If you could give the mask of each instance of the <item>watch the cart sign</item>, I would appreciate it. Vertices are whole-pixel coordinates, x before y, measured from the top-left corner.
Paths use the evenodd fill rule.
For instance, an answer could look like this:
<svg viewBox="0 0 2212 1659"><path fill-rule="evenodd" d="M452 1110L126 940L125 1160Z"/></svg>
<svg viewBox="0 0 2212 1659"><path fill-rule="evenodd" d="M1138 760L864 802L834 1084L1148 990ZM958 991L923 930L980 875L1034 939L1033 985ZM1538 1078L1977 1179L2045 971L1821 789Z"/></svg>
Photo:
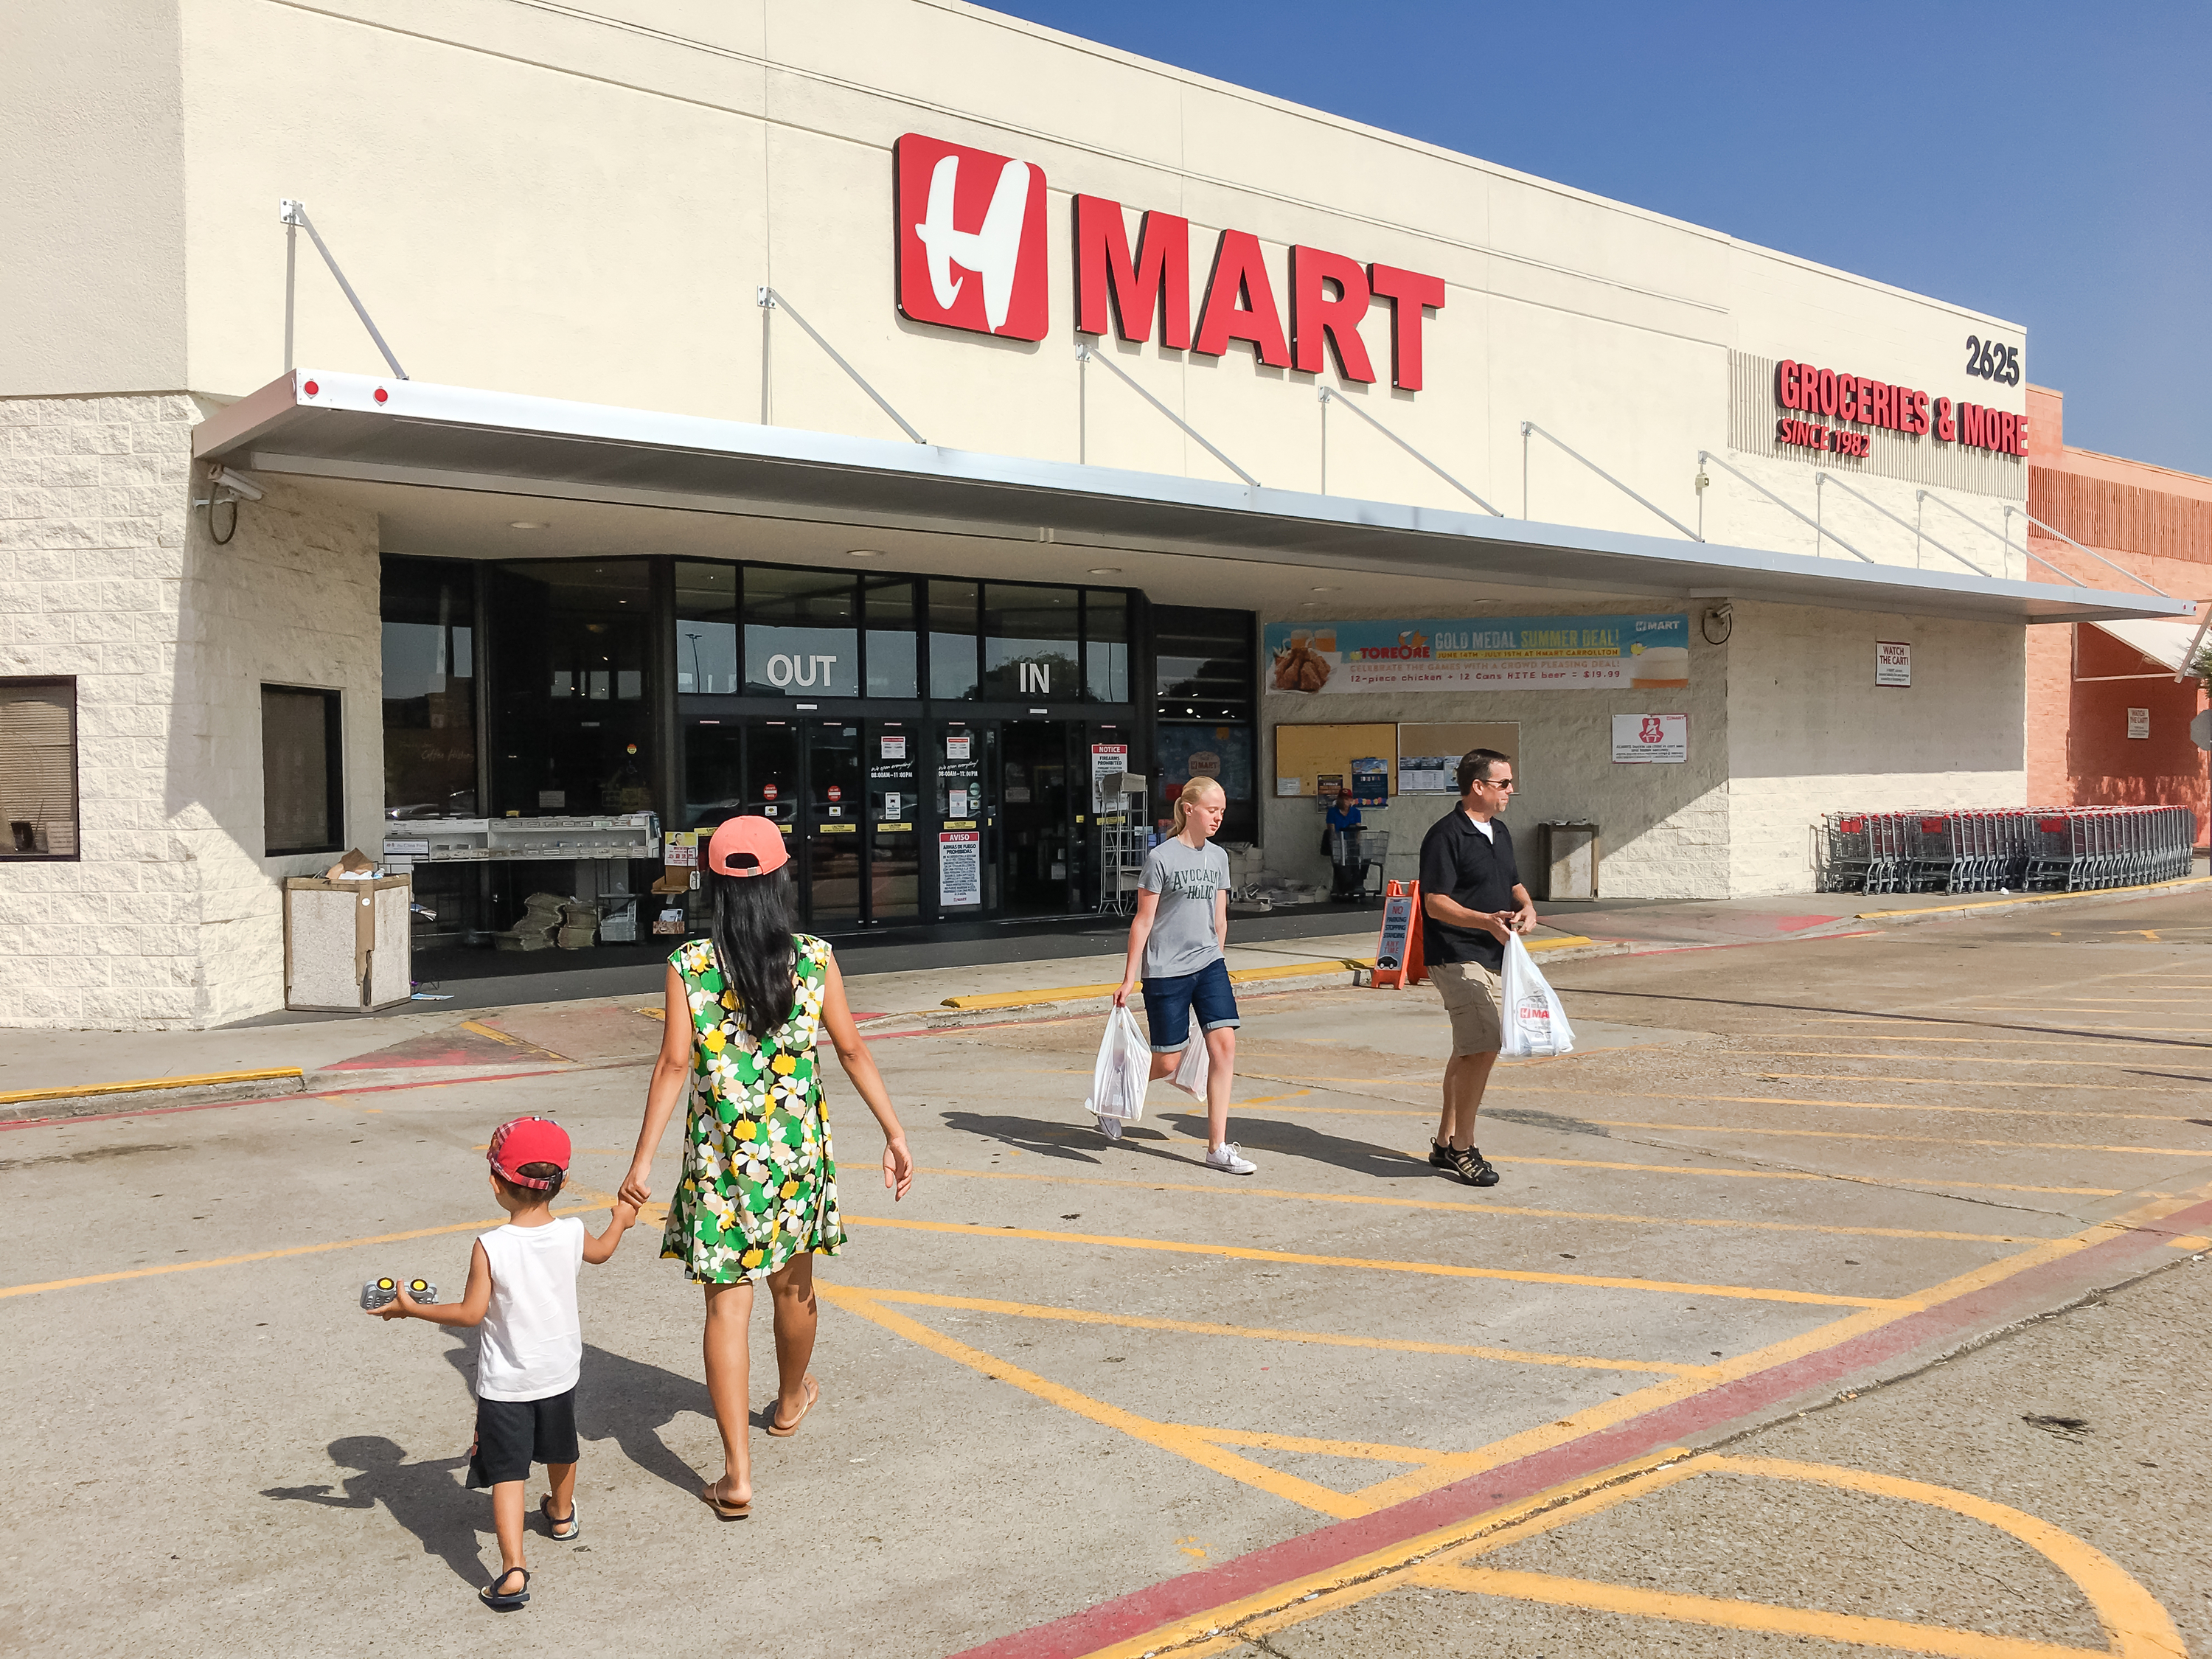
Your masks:
<svg viewBox="0 0 2212 1659"><path fill-rule="evenodd" d="M1219 231L1202 287L1194 285L1192 232L1187 217L1144 211L1133 245L1123 204L1079 193L1073 198L1077 330L1142 343L1158 337L1164 348L1219 357L1242 340L1264 365L1320 374L1330 365L1346 380L1371 384L1379 372L1363 329L1374 301L1389 307L1389 371L1395 387L1416 392L1425 386L1425 322L1447 301L1443 278L1301 244L1291 246L1286 264L1287 315L1258 236L1233 228ZM1026 340L1043 339L1050 323L1045 173L1036 164L909 132L894 145L897 308L910 320Z"/></svg>

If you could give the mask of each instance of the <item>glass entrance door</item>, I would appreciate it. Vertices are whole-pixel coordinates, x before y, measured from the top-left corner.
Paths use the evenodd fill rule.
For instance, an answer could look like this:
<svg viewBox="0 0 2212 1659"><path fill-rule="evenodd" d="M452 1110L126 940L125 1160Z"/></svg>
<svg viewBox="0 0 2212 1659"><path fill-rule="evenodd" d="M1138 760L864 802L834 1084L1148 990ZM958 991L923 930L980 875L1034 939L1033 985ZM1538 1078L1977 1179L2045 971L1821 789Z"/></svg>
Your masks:
<svg viewBox="0 0 2212 1659"><path fill-rule="evenodd" d="M925 815L917 785L922 729L919 722L872 722L866 724L866 836L869 845L869 920L877 922L917 918L920 913L920 825Z"/></svg>
<svg viewBox="0 0 2212 1659"><path fill-rule="evenodd" d="M1066 915L1077 909L1075 892L1079 878L1074 817L1078 801L1071 777L1069 725L1059 720L1006 720L1000 725L1000 830L1006 912L1011 915Z"/></svg>
<svg viewBox="0 0 2212 1659"><path fill-rule="evenodd" d="M798 834L806 839L805 872L809 921L814 926L858 921L861 917L865 782L859 722L809 722L803 728L806 750L805 785Z"/></svg>
<svg viewBox="0 0 2212 1659"><path fill-rule="evenodd" d="M933 797L936 817L934 883L939 916L946 921L970 918L997 907L996 854L990 842L992 815L985 788L990 750L988 726L963 722L945 722L933 728Z"/></svg>

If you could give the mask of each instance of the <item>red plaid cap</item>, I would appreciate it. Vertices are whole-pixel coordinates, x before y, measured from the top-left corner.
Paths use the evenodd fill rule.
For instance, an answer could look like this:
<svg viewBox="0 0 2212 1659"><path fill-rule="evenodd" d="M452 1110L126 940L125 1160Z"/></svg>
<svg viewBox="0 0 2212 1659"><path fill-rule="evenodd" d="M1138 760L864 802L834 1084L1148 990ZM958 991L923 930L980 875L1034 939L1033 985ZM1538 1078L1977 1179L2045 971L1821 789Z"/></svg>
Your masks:
<svg viewBox="0 0 2212 1659"><path fill-rule="evenodd" d="M505 1122L491 1133L487 1158L493 1170L503 1179L524 1188L546 1190L553 1182L519 1173L521 1165L537 1163L549 1163L566 1172L571 1159L571 1142L567 1132L551 1120L526 1115Z"/></svg>

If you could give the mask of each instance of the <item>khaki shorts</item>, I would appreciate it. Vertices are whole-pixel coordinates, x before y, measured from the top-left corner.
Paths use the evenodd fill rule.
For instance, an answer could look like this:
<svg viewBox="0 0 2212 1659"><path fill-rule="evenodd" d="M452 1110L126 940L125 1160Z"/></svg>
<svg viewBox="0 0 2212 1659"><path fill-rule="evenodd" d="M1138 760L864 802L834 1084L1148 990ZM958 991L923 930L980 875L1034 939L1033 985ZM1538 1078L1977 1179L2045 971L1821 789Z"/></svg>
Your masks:
<svg viewBox="0 0 2212 1659"><path fill-rule="evenodd" d="M1431 963L1428 971L1451 1018L1454 1055L1494 1054L1502 1048L1501 976L1478 963Z"/></svg>

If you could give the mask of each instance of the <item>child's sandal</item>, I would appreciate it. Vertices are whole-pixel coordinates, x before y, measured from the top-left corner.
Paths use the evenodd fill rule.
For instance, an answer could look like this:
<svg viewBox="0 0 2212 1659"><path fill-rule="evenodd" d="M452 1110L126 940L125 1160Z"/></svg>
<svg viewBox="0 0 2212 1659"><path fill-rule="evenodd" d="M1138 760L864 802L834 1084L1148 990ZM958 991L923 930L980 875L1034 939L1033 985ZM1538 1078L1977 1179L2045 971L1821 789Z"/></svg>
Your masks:
<svg viewBox="0 0 2212 1659"><path fill-rule="evenodd" d="M504 1569L487 1588L478 1592L480 1600L489 1607L501 1612L519 1610L531 1600L529 1589L530 1573L526 1568ZM517 1574L520 1575L524 1585L519 1592L502 1593L498 1588Z"/></svg>
<svg viewBox="0 0 2212 1659"><path fill-rule="evenodd" d="M573 1541L580 1536L580 1525L577 1519L577 1511L574 1502L568 1516L557 1518L551 1513L550 1493L541 1499L541 1513L547 1525L549 1537L556 1541Z"/></svg>

